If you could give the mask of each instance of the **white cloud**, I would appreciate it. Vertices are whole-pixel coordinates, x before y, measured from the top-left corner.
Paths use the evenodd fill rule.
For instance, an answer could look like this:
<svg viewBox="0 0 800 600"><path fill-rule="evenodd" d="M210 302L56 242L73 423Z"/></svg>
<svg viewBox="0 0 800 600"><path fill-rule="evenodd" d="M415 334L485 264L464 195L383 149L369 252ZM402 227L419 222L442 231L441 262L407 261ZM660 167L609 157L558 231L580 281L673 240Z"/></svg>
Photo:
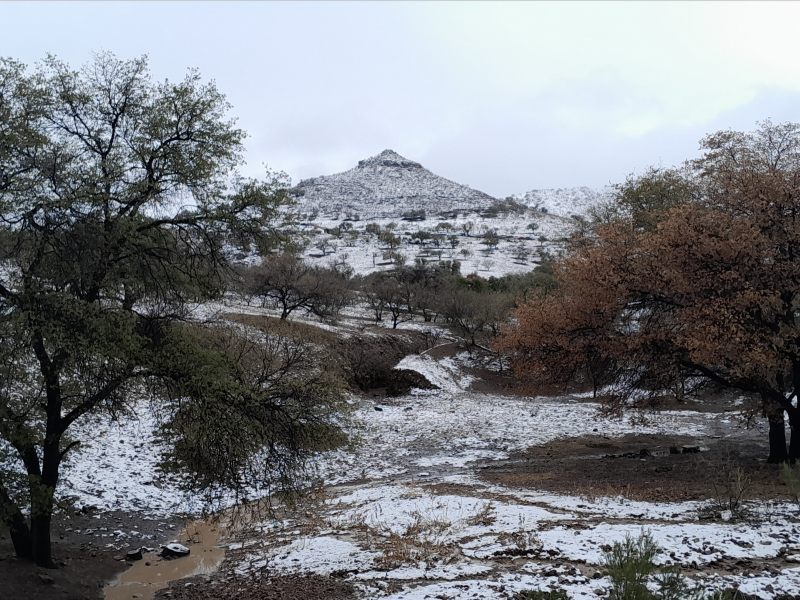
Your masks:
<svg viewBox="0 0 800 600"><path fill-rule="evenodd" d="M563 124L576 129L602 129L612 134L637 137L664 127L686 127L706 122L755 99L757 87L771 86L800 91L800 72L795 63L798 46L794 29L800 16L800 5L792 3L637 3L625 2L511 3L439 4L432 8L425 26L455 70L482 83L475 92L483 103L529 98Z"/></svg>

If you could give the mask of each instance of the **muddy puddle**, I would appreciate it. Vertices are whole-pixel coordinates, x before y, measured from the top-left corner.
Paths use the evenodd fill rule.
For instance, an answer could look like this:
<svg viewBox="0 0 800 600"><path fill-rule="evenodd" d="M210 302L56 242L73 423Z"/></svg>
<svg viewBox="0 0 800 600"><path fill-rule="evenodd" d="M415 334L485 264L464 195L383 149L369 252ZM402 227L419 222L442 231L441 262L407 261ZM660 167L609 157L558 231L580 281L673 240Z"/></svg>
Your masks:
<svg viewBox="0 0 800 600"><path fill-rule="evenodd" d="M156 552L143 553L143 559L135 562L129 569L121 574L104 589L105 600L130 600L135 597L141 600L151 600L157 591L168 586L169 582L196 575L213 572L222 561L225 555L225 549L218 547L222 534L219 525L202 522L193 522L180 532L175 541L188 547L191 551L188 556L170 560L160 558Z"/></svg>

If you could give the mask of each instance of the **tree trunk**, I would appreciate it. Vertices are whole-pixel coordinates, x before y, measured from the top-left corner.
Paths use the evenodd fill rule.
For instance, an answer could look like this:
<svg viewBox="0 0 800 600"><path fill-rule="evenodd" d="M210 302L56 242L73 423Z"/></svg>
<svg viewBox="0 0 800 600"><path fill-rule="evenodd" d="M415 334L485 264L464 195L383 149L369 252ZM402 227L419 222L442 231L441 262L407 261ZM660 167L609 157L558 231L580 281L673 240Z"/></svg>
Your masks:
<svg viewBox="0 0 800 600"><path fill-rule="evenodd" d="M33 546L30 531L23 515L18 507L12 501L4 488L0 487L0 509L5 516L4 522L9 530L16 557L29 560L33 559Z"/></svg>
<svg viewBox="0 0 800 600"><path fill-rule="evenodd" d="M55 491L59 477L59 467L63 456L60 450L60 434L52 431L55 427L56 419L50 419L46 441L43 446L42 459L42 473L38 480L32 480L30 485L31 501L31 536L33 548L33 559L39 566L47 568L55 568L52 558L51 537L51 524Z"/></svg>
<svg viewBox="0 0 800 600"><path fill-rule="evenodd" d="M791 432L788 459L793 464L800 459L800 409L796 408L787 410Z"/></svg>
<svg viewBox="0 0 800 600"><path fill-rule="evenodd" d="M54 568L51 552L51 547L50 530L52 514L52 505L48 514L39 514L31 518L31 537L33 544L33 559L39 566L47 568Z"/></svg>
<svg viewBox="0 0 800 600"><path fill-rule="evenodd" d="M773 408L771 406L767 413L769 424L769 455L767 461L769 463L782 463L787 461L789 457L786 446L784 411L782 407Z"/></svg>

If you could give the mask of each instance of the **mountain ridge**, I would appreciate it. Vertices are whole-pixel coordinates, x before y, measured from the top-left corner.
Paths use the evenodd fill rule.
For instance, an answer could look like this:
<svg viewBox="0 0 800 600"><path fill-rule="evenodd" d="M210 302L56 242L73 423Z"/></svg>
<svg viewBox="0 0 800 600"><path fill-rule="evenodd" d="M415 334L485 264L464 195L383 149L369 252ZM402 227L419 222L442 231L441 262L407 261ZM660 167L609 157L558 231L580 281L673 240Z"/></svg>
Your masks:
<svg viewBox="0 0 800 600"><path fill-rule="evenodd" d="M343 172L304 179L290 190L302 211L330 216L335 215L365 219L401 217L405 214L425 212L430 215L455 212L482 211L498 201L496 197L432 173L420 163L409 159L388 148L377 155L359 161L355 167ZM608 190L598 191L584 186L575 188L535 189L510 197L533 209L559 216L585 215L590 207L608 199Z"/></svg>

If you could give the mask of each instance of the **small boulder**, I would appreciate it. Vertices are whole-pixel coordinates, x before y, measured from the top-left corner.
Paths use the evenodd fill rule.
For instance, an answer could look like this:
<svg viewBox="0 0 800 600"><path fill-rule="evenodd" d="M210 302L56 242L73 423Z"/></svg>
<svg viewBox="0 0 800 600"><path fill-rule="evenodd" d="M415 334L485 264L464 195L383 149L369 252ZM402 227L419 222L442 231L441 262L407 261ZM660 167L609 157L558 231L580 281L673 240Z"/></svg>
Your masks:
<svg viewBox="0 0 800 600"><path fill-rule="evenodd" d="M54 583L54 579L50 576L46 574L39 574L38 576L41 583L48 585L53 585Z"/></svg>
<svg viewBox="0 0 800 600"><path fill-rule="evenodd" d="M190 549L185 546L181 544L175 543L171 543L164 546L162 551L161 556L165 558L178 558L190 555Z"/></svg>
<svg viewBox="0 0 800 600"><path fill-rule="evenodd" d="M142 552L142 548L137 549L129 550L126 555L126 560L131 561L137 561L143 559Z"/></svg>
<svg viewBox="0 0 800 600"><path fill-rule="evenodd" d="M683 446L682 449L682 453L685 454L690 454L699 453L700 451L700 447L698 446Z"/></svg>

